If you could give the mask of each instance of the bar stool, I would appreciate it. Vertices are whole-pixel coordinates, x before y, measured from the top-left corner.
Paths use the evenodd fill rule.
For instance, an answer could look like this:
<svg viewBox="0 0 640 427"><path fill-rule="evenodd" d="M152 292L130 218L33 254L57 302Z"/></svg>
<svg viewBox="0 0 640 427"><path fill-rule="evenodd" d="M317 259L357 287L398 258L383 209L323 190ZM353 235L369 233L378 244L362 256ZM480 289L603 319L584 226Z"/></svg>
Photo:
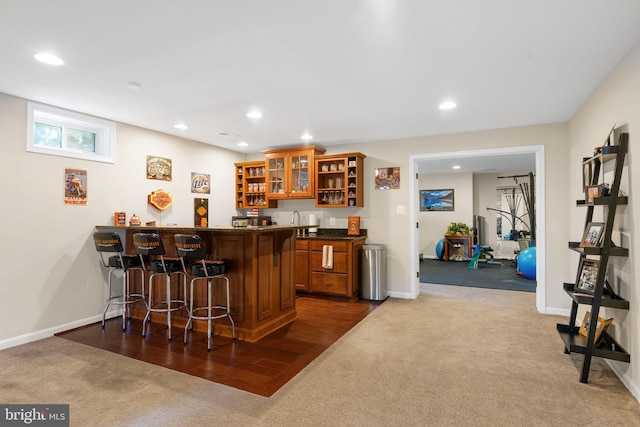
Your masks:
<svg viewBox="0 0 640 427"><path fill-rule="evenodd" d="M103 312L101 326L104 330L106 313L111 305L121 305L123 309L122 318L122 329L126 330L126 321L130 316L130 305L144 300L144 274L140 260L136 255L125 255L120 237L116 232L95 232L93 235L94 245L100 256L104 268L108 268L108 296L106 300L106 306ZM142 293L131 293L130 284L130 272L136 270L140 271L141 279ZM118 270L123 272L122 294L118 295L113 295L112 281L112 274ZM106 254L116 254L105 258Z"/></svg>
<svg viewBox="0 0 640 427"><path fill-rule="evenodd" d="M145 336L146 330L146 324L149 319L152 312L165 313L167 317L168 339L172 339L171 328L172 330L171 317L172 312L176 311L186 306L186 275L183 270L181 261L176 258L165 258L165 251L162 240L158 234L154 233L137 233L133 235L133 243L141 264L145 271L150 272L148 287L149 292L146 304L147 312L143 321L142 332L142 336ZM182 291L183 295L183 299L176 299L172 297L171 286L171 273L177 273L182 277L183 287ZM165 276L165 290L166 296L164 300L154 302L154 278L157 276Z"/></svg>
<svg viewBox="0 0 640 427"><path fill-rule="evenodd" d="M204 243L198 235L175 234L174 239L177 252L181 260L183 271L194 276L190 283L188 318L185 328L184 343L187 343L187 331L192 320L207 320L207 349L211 351L212 320L228 317L232 327L232 338L235 339L235 325L231 315L229 284L229 280L226 274L226 264L222 261L206 261L207 253ZM212 305L212 279L223 279L226 283L226 305ZM194 308L194 282L206 280L207 287L206 291L207 305ZM188 271L187 267L190 261L194 262ZM206 311L206 315L200 315L196 313Z"/></svg>

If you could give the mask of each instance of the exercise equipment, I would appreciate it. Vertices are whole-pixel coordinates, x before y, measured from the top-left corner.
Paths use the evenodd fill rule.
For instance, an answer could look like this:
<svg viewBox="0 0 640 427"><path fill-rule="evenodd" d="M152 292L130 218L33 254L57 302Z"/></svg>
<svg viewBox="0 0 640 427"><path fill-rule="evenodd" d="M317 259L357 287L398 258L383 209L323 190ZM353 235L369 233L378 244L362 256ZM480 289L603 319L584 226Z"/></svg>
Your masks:
<svg viewBox="0 0 640 427"><path fill-rule="evenodd" d="M443 260L444 258L444 239L440 239L436 245L436 254L439 260Z"/></svg>
<svg viewBox="0 0 640 427"><path fill-rule="evenodd" d="M483 246L479 244L476 244L473 256L470 260L468 267L470 269L477 269L479 263L483 263L489 265L502 266L502 263L498 262L494 260L493 249L487 246Z"/></svg>
<svg viewBox="0 0 640 427"><path fill-rule="evenodd" d="M536 247L528 247L528 248L521 250L517 258L517 269L520 274L527 278L536 280Z"/></svg>

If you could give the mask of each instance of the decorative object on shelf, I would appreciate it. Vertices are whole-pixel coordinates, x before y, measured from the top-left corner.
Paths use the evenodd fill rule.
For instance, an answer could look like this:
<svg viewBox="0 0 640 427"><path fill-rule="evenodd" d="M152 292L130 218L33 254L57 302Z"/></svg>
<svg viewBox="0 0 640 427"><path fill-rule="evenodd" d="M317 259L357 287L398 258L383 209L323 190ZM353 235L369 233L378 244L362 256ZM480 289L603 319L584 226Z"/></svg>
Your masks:
<svg viewBox="0 0 640 427"><path fill-rule="evenodd" d="M205 228L208 227L208 199L204 198L194 198L194 227L201 227Z"/></svg>
<svg viewBox="0 0 640 427"><path fill-rule="evenodd" d="M352 236L356 236L360 235L360 216L348 216L348 235Z"/></svg>
<svg viewBox="0 0 640 427"><path fill-rule="evenodd" d="M161 211L165 210L171 206L173 202L173 197L167 192L161 189L151 192L148 196L148 203L157 209Z"/></svg>
<svg viewBox="0 0 640 427"><path fill-rule="evenodd" d="M141 224L141 219L135 214L133 214L129 222L130 226L140 226Z"/></svg>
<svg viewBox="0 0 640 427"><path fill-rule="evenodd" d="M605 319L599 316L598 318L594 340L594 344L598 345L603 332L607 330L613 321L613 318ZM591 324L591 312L587 311L584 316L583 321L579 330L579 334L586 337L588 336L589 331Z"/></svg>
<svg viewBox="0 0 640 427"><path fill-rule="evenodd" d="M191 172L191 193L210 194L210 175L206 174Z"/></svg>
<svg viewBox="0 0 640 427"><path fill-rule="evenodd" d="M114 225L117 226L126 226L126 212L114 212Z"/></svg>
<svg viewBox="0 0 640 427"><path fill-rule="evenodd" d="M599 245L602 234L604 227L604 223L598 222L590 222L587 226L581 241L579 247L596 247Z"/></svg>
<svg viewBox="0 0 640 427"><path fill-rule="evenodd" d="M172 160L168 158L146 155L146 175L148 180L155 180L172 181Z"/></svg>
<svg viewBox="0 0 640 427"><path fill-rule="evenodd" d="M602 188L600 185L589 185L585 187L585 202L590 204L594 203L595 198L597 198L602 196L601 192Z"/></svg>
<svg viewBox="0 0 640 427"><path fill-rule="evenodd" d="M454 198L454 189L435 189L433 190L420 190L420 211L455 211Z"/></svg>
<svg viewBox="0 0 640 427"><path fill-rule="evenodd" d="M468 225L464 223L458 222L452 222L448 227L447 232L444 234L447 236L466 236L471 235L471 231Z"/></svg>
<svg viewBox="0 0 640 427"><path fill-rule="evenodd" d="M598 272L600 265L599 260L586 258L582 258L580 261L578 279L574 289L575 292L582 292L584 293L593 294L595 289Z"/></svg>
<svg viewBox="0 0 640 427"><path fill-rule="evenodd" d="M64 204L81 205L87 205L87 171L82 169L69 168L65 168L65 181L64 200Z"/></svg>
<svg viewBox="0 0 640 427"><path fill-rule="evenodd" d="M587 186L590 186L594 184L593 179L593 164L589 161L584 161L583 164L583 175L582 179L583 183L583 190L587 191L586 190Z"/></svg>
<svg viewBox="0 0 640 427"><path fill-rule="evenodd" d="M379 190L400 189L400 167L390 167L388 168L375 168L375 189Z"/></svg>

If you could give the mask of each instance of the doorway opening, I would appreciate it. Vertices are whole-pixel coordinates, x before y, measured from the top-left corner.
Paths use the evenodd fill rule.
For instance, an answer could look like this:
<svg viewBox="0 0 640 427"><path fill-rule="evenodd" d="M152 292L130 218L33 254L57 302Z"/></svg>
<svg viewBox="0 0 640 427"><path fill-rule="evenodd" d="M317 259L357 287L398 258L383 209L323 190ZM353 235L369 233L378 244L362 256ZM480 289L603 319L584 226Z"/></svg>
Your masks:
<svg viewBox="0 0 640 427"><path fill-rule="evenodd" d="M519 169L508 159L527 158L534 160L535 200L535 207L534 212L535 218L536 252L534 269L536 282L535 288L537 309L541 312L545 310L546 281L544 276L545 266L545 201L544 146L524 146L520 147L508 147L504 148L425 154L410 156L410 173L415 179L410 181L410 189L412 196L410 202L410 213L413 230L411 237L412 266L416 272L413 280L411 289L415 298L420 292L420 260L422 256L422 249L420 245L420 209L419 196L421 188L420 177L421 172L426 173L426 169L433 170L430 166L447 164L453 161L464 162L482 162L489 163L497 159L505 164L505 168ZM472 212L475 208L475 213L479 214L477 205L470 208L467 212ZM493 224L489 229L496 230L498 224ZM511 169L496 170L497 174Z"/></svg>

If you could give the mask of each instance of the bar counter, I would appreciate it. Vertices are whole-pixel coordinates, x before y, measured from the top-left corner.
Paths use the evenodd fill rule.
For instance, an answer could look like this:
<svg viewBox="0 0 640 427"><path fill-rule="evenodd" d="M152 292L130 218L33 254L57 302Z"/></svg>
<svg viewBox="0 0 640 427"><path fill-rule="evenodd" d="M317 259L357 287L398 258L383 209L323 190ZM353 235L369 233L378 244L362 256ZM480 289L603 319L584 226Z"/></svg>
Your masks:
<svg viewBox="0 0 640 427"><path fill-rule="evenodd" d="M95 226L98 231L115 231L120 234L127 253L134 254L132 235L141 232L150 232L159 234L163 241L167 257L177 257L173 238L175 234L198 234L205 243L210 259L224 260L229 264L227 275L230 281L230 304L238 338L252 343L296 319L294 272L296 231L303 227L288 225L275 225L242 228L227 226L206 227L164 226ZM215 333L231 337L231 328L228 319L215 320ZM186 323L186 311L181 310L172 313L172 322L175 328L183 327ZM205 305L204 291L207 286L199 286L195 301L196 306ZM172 290L182 298L182 288L179 284L180 276L173 274ZM143 319L146 312L143 306L132 308L132 318ZM163 299L164 286L154 285L154 300ZM166 318L164 313L152 313L152 323L165 323ZM195 321L194 322L196 331L206 332L206 321ZM132 278L134 289L140 290L140 283L134 283L138 276L134 274ZM188 282L193 278L189 275Z"/></svg>

